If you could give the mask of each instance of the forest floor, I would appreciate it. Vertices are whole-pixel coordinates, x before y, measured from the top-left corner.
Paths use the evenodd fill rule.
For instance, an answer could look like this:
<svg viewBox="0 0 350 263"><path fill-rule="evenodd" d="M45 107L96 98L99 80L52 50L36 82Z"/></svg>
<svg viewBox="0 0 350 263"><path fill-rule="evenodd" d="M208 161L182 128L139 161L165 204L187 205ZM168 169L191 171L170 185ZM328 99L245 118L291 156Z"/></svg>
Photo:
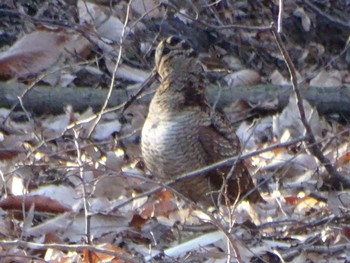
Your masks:
<svg viewBox="0 0 350 263"><path fill-rule="evenodd" d="M158 85L157 78L151 78L154 65L154 51L158 42L169 35L179 35L188 39L199 54L212 84L234 93L238 88L264 84L291 86L291 71L296 73L295 88L323 87L327 89L350 86L350 2L342 1L285 0L281 14L277 1L165 1L161 3L153 0L105 1L32 0L28 1L6 1L0 5L0 85L20 85L25 88L18 97L0 95L0 167L0 256L1 262L291 262L350 262L350 178L350 134L348 118L341 113L321 114L305 99L302 107L298 106L294 93L282 111L275 100L254 102L249 99L242 99L219 105L236 127L243 146L242 153L256 184L266 203L254 204L240 200L233 206L215 206L207 208L183 200L172 192L170 186L166 189L145 169L140 151L140 132L147 113L149 99L144 100ZM60 89L78 100L54 113L48 110L48 96L37 100L34 112L26 100L38 87L49 90ZM80 100L95 106L94 96L85 96L92 90L108 91L99 106L77 111ZM118 90L126 100L111 108L108 94ZM278 43L272 29L272 23L280 29ZM141 87L147 89L139 97L130 96ZM281 53L281 48L289 52L290 61Z"/></svg>

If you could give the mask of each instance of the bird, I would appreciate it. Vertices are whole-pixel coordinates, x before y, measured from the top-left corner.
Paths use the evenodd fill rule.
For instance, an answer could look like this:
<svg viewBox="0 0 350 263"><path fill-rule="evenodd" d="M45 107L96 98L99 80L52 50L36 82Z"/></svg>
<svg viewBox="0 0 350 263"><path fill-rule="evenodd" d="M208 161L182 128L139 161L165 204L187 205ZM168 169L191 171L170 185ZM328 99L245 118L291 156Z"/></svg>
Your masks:
<svg viewBox="0 0 350 263"><path fill-rule="evenodd" d="M208 83L204 66L200 61L197 53L192 47L189 41L182 37L173 35L161 40L155 51L155 69L160 79L160 83L150 103L149 110L141 134L141 152L146 167L154 176L162 182L166 182L186 173L202 168L225 159L239 155L242 149L234 128L223 113L208 103L205 90ZM242 197L251 202L255 203L263 200L253 181L243 160L235 162L232 174L228 176L233 165L227 165L175 183L172 187L176 191L187 198L197 203L228 204L233 204Z"/></svg>

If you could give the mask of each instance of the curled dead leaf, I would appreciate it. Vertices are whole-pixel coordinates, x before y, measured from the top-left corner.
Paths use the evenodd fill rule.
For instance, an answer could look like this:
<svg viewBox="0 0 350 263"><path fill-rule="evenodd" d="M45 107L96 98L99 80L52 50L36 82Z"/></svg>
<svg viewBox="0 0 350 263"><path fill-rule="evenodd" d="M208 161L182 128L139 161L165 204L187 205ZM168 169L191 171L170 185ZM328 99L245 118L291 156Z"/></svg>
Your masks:
<svg viewBox="0 0 350 263"><path fill-rule="evenodd" d="M300 7L298 9L297 7L293 13L294 16L301 18L301 20L303 28L306 32L310 31L311 25L311 19L309 17L306 13L304 9L305 8Z"/></svg>
<svg viewBox="0 0 350 263"><path fill-rule="evenodd" d="M112 255L109 253L104 253L103 251L99 252L90 251L90 254L88 250L84 250L84 262L91 262L88 260L92 259L92 262L105 262L120 263L124 263L129 262L123 259L127 258L129 255L131 259L131 255L124 250L118 247L113 246L110 244L101 244L97 246L102 250L111 251L117 252L116 253L116 254L120 253L120 256L116 255ZM91 254L91 259L90 257Z"/></svg>
<svg viewBox="0 0 350 263"><path fill-rule="evenodd" d="M87 41L82 39L81 35L63 30L59 30L55 31L35 31L25 35L16 42L12 47L0 54L0 78L6 80L11 78L24 79L28 77L34 76L61 63L64 58L72 57L72 53L80 54L89 45Z"/></svg>
<svg viewBox="0 0 350 263"><path fill-rule="evenodd" d="M254 85L260 83L261 79L260 74L257 72L251 69L245 69L238 71L228 75L225 78L225 80L230 87L241 86L249 86Z"/></svg>
<svg viewBox="0 0 350 263"><path fill-rule="evenodd" d="M174 203L173 199L173 195L170 191L166 190L164 190L156 193L153 198L148 201L143 210L140 214L141 217L145 219L148 218L155 216L161 216L168 217L171 212L177 209L177 205Z"/></svg>
<svg viewBox="0 0 350 263"><path fill-rule="evenodd" d="M317 76L313 78L310 82L310 86L325 87L333 87L341 85L342 81L342 78L340 72L337 70L325 71L327 70L321 70L317 75Z"/></svg>
<svg viewBox="0 0 350 263"><path fill-rule="evenodd" d="M25 209L25 212L29 210L34 203L35 206L35 210L40 212L57 213L61 213L71 211L71 208L63 205L55 200L45 196L37 195L30 196L10 196L1 200L0 203L0 208L7 210L20 210Z"/></svg>

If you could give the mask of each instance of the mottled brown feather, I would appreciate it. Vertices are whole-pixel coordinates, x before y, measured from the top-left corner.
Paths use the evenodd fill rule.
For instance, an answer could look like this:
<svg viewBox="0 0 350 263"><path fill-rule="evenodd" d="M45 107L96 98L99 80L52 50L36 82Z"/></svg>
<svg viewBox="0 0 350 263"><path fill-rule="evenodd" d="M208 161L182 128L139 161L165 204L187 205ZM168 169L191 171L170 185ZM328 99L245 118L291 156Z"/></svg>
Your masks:
<svg viewBox="0 0 350 263"><path fill-rule="evenodd" d="M222 113L210 107L205 96L205 88L207 84L203 67L188 42L178 37L172 36L160 42L156 50L155 59L157 71L161 79L161 83L152 99L149 110L142 132L141 148L146 166L156 177L163 181L168 180L185 173L193 171L227 158L238 155L241 151L240 142L233 127ZM232 166L223 167L179 183L174 186L175 189L194 201L199 201L205 203L215 201L219 191L224 183L226 191L222 194L231 202L251 191L247 199L253 202L263 200L255 187L249 172L243 162L239 161L235 165L232 176L226 181L227 174Z"/></svg>

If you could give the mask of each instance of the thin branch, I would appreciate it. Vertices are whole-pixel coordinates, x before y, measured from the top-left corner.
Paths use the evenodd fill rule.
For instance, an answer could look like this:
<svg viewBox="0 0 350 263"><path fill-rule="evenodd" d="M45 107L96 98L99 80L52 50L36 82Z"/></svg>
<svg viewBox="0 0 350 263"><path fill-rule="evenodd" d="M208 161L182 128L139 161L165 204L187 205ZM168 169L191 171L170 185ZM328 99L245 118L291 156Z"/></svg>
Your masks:
<svg viewBox="0 0 350 263"><path fill-rule="evenodd" d="M209 24L187 14L186 14L180 10L174 5L169 2L166 5L177 11L179 15L191 20L199 24L208 28L210 28L218 30L233 29L252 30L265 31L270 30L270 26L248 26L240 24L236 24L224 25L220 26Z"/></svg>
<svg viewBox="0 0 350 263"><path fill-rule="evenodd" d="M210 171L226 165L231 165L238 160L242 160L254 156L258 155L262 153L274 150L278 148L284 148L306 140L309 138L307 136L303 136L292 140L288 142L276 144L265 148L237 156L229 158L224 160L202 168L188 173L183 174L179 176L172 180L170 180L164 183L157 183L160 185L145 192L118 203L112 207L111 212L114 212L120 208L133 201L140 198L148 196L158 191L163 188L167 188L174 191L170 186L181 181L185 180L190 178Z"/></svg>
<svg viewBox="0 0 350 263"><path fill-rule="evenodd" d="M308 147L311 152L320 162L325 168L330 175L333 180L340 182L346 187L350 187L350 178L341 175L335 168L331 163L329 159L323 154L317 142L310 125L307 120L304 108L303 103L302 97L299 89L297 80L296 71L292 61L288 53L279 33L273 23L271 29L281 52L290 74L293 90L296 97L297 106L300 116L302 122L308 136Z"/></svg>
<svg viewBox="0 0 350 263"><path fill-rule="evenodd" d="M151 85L152 85L155 80L156 80L157 74L155 70L153 70L151 74L142 84L136 93L123 105L122 109L122 113L124 113L126 109L130 107L134 101L138 99L145 89L146 89Z"/></svg>
<svg viewBox="0 0 350 263"><path fill-rule="evenodd" d="M85 226L85 234L86 242L87 244L91 244L91 233L90 229L91 223L90 207L89 206L88 199L87 183L86 176L84 173L84 165L82 159L81 148L79 144L79 137L80 133L77 129L73 129L74 135L74 144L76 149L78 168L79 166L79 176L82 183L83 202L84 206ZM90 253L89 252L89 257L91 257Z"/></svg>
<svg viewBox="0 0 350 263"><path fill-rule="evenodd" d="M283 30L282 25L282 21L283 23L282 18L283 14L284 4L283 0L279 0L279 6L278 21L278 32L281 33L282 33Z"/></svg>
<svg viewBox="0 0 350 263"><path fill-rule="evenodd" d="M301 247L299 246L295 248L290 249L287 253L282 253L282 257L286 260L288 260L288 261L298 255L302 252L309 253L314 253L326 255L332 255L340 253L343 253L350 250L350 243L346 243L344 244L328 245L320 246L316 246L314 245L306 247ZM343 262L348 262L344 259L345 261Z"/></svg>
<svg viewBox="0 0 350 263"><path fill-rule="evenodd" d="M345 28L350 29L350 24L349 22L347 23L331 16L325 13L321 10L315 5L308 0L304 0L301 2L304 2L307 7L308 7L314 12L324 18L330 22L341 26Z"/></svg>
<svg viewBox="0 0 350 263"><path fill-rule="evenodd" d="M73 251L82 252L86 250L94 252L106 254L115 256L119 258L128 262L135 263L141 262L139 261L134 260L131 256L127 256L121 253L111 250L100 248L95 245L72 245L52 243L53 244L43 244L31 242L27 242L18 240L13 240L15 241L0 241L0 246L3 247L20 247L33 249L37 250L41 250L54 249L62 251Z"/></svg>
<svg viewBox="0 0 350 263"><path fill-rule="evenodd" d="M91 136L97 125L100 120L101 120L102 116L106 109L112 93L114 86L115 80L115 76L121 62L122 53L123 49L124 39L126 31L127 24L129 20L130 11L132 0L130 0L127 6L126 16L125 19L120 39L120 43L118 55L117 59L112 75L111 81L106 99L103 106L97 116L97 117L88 134L88 138Z"/></svg>

